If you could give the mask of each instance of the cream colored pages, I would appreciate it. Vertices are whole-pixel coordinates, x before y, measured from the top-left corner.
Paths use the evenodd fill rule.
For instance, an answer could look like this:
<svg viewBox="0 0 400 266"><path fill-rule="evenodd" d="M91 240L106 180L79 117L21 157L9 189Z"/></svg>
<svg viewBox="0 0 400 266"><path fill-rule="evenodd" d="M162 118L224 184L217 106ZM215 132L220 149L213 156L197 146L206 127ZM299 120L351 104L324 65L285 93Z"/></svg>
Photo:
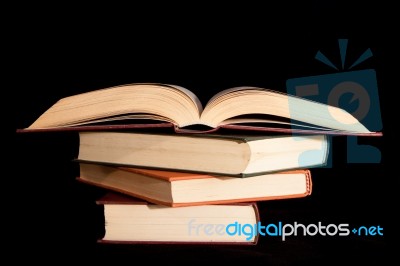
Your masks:
<svg viewBox="0 0 400 266"><path fill-rule="evenodd" d="M247 114L260 114L273 115L285 118L335 130L342 130L346 132L351 132L370 133L370 131L366 128L354 117L349 113L342 109L324 104L270 90L253 87L239 87L226 90L219 93L210 100L205 107L201 117L202 123L211 127L215 128L228 119Z"/></svg>
<svg viewBox="0 0 400 266"><path fill-rule="evenodd" d="M157 84L132 84L113 87L107 89L97 90L68 97L61 99L40 116L29 128L49 128L80 125L90 123L93 121L107 121L118 120L118 117L132 114L141 115L145 114L154 115L154 118L173 123L181 127L193 123L199 123L199 114L202 110L200 102L196 96L181 87Z"/></svg>
<svg viewBox="0 0 400 266"><path fill-rule="evenodd" d="M274 116L288 119L295 123L305 123L315 127L352 133L372 133L357 120L349 113L339 108L271 90L254 87L235 87L220 92L210 99L204 109L198 97L191 91L183 87L174 85L153 83L138 83L118 86L93 91L63 98L57 102L41 115L28 129L44 129L77 126L102 122L133 119L149 119L170 122L180 128L192 125L203 125L215 128L227 124L225 120L243 118L243 115L260 115Z"/></svg>

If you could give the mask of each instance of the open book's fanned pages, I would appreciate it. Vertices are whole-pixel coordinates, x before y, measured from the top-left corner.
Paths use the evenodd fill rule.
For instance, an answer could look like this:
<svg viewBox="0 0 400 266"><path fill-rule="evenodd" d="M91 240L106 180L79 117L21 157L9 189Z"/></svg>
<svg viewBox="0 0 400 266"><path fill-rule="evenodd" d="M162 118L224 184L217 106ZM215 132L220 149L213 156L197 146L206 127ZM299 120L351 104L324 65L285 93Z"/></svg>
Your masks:
<svg viewBox="0 0 400 266"><path fill-rule="evenodd" d="M381 136L381 132L370 131L352 115L343 109L276 91L255 87L238 87L225 90L217 94L208 101L204 108L198 98L189 90L179 86L163 84L128 84L75 95L61 99L48 109L33 123L29 127L16 130L20 132L74 131L139 129L152 129L169 128L177 133L205 133L216 132L222 129L287 133L374 136Z"/></svg>
<svg viewBox="0 0 400 266"><path fill-rule="evenodd" d="M219 245L256 245L260 236L254 231L250 232L246 227L246 232L234 233L234 227L239 224L242 226L246 224L253 226L260 222L260 215L256 202L241 203L218 205L206 205L175 208L152 204L136 198L113 192L109 192L95 202L104 207L104 218L105 234L97 242L104 244L174 244Z"/></svg>
<svg viewBox="0 0 400 266"><path fill-rule="evenodd" d="M207 174L197 174L181 172L151 170L147 169L111 167L97 164L80 164L80 175L77 180L84 183L138 198L157 204L173 207L193 206L209 204L219 204L260 201L299 198L309 196L312 191L311 171L307 169L282 172L256 176L249 178L240 178L221 176L215 176Z"/></svg>

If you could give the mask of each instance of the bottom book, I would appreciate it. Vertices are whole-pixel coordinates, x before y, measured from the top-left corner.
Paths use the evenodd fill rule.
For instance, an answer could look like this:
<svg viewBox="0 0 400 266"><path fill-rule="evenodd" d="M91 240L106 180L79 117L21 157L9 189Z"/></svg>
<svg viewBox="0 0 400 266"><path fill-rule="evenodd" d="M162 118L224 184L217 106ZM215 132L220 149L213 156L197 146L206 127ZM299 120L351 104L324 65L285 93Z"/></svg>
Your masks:
<svg viewBox="0 0 400 266"><path fill-rule="evenodd" d="M256 202L238 203L215 205L209 205L189 206L176 208L149 203L145 201L121 194L110 192L98 199L96 203L104 207L105 234L97 242L102 243L125 244L219 244L254 245L258 243L257 225L260 221L259 213Z"/></svg>

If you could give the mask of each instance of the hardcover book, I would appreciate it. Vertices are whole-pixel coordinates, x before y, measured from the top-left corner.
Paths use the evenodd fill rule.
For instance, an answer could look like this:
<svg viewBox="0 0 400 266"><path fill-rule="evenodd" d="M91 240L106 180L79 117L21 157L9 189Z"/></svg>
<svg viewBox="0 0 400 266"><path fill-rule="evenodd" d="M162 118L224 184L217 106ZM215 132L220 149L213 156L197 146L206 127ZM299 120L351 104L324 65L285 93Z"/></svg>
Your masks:
<svg viewBox="0 0 400 266"><path fill-rule="evenodd" d="M267 136L221 135L199 134L159 134L124 132L112 132L108 131L96 132L79 132L80 141L77 162L88 162L122 166L156 169L163 170L218 174L242 177L251 176L272 172L294 169L301 169L322 166L326 163L329 151L328 147L329 143L326 135L303 135L299 136L283 135Z"/></svg>
<svg viewBox="0 0 400 266"><path fill-rule="evenodd" d="M180 86L164 84L141 83L116 86L74 95L60 99L27 128L18 130L18 132L73 130L79 131L90 130L123 129L173 127L176 132L193 132L192 126L201 126L206 127L199 132L214 132L221 128L244 130L276 132L292 132L312 134L369 135L381 135L381 132L371 132L353 116L345 110L336 107L268 89L246 86L230 88L220 92L210 99L204 107L196 95L189 90ZM144 123L144 121L151 121L159 123ZM121 123L113 125L117 120Z"/></svg>
<svg viewBox="0 0 400 266"><path fill-rule="evenodd" d="M102 165L80 163L80 175L77 179L82 182L135 197L157 204L174 207L189 206L211 204L219 204L296 198L305 197L311 194L312 188L311 172L308 170L297 170L260 175L247 178L241 178L222 176L215 176L207 174L195 174L182 172L164 171L135 168L127 168L113 167Z"/></svg>
<svg viewBox="0 0 400 266"><path fill-rule="evenodd" d="M213 205L190 206L177 208L173 208L160 205L154 205L138 199L120 194L110 192L98 200L97 204L104 206L104 217L105 235L98 240L99 243L110 244L204 244L254 245L258 243L258 234L254 230L254 226L260 222L259 212L256 203L244 203Z"/></svg>

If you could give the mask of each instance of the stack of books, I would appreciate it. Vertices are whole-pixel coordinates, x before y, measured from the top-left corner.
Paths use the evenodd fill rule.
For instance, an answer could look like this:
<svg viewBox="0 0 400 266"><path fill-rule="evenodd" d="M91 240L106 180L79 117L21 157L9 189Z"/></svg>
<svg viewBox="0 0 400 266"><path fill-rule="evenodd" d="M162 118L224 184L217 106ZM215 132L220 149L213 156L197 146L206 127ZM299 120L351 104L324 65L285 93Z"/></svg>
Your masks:
<svg viewBox="0 0 400 266"><path fill-rule="evenodd" d="M186 89L178 86L159 84L129 84L81 94L61 99L40 116L31 126L21 130L27 132L72 130L79 133L79 153L76 160L80 167L78 181L110 191L96 202L104 206L105 234L98 242L105 243L191 243L256 244L258 240L256 227L261 221L256 202L263 201L306 197L312 193L311 168L323 166L327 163L329 147L327 135L379 135L379 132L370 132L352 116L344 110L329 106L330 116L326 114L328 106L265 89L250 87L232 88L215 95L207 104L204 110L196 96ZM128 125L125 121L137 121Z"/></svg>

